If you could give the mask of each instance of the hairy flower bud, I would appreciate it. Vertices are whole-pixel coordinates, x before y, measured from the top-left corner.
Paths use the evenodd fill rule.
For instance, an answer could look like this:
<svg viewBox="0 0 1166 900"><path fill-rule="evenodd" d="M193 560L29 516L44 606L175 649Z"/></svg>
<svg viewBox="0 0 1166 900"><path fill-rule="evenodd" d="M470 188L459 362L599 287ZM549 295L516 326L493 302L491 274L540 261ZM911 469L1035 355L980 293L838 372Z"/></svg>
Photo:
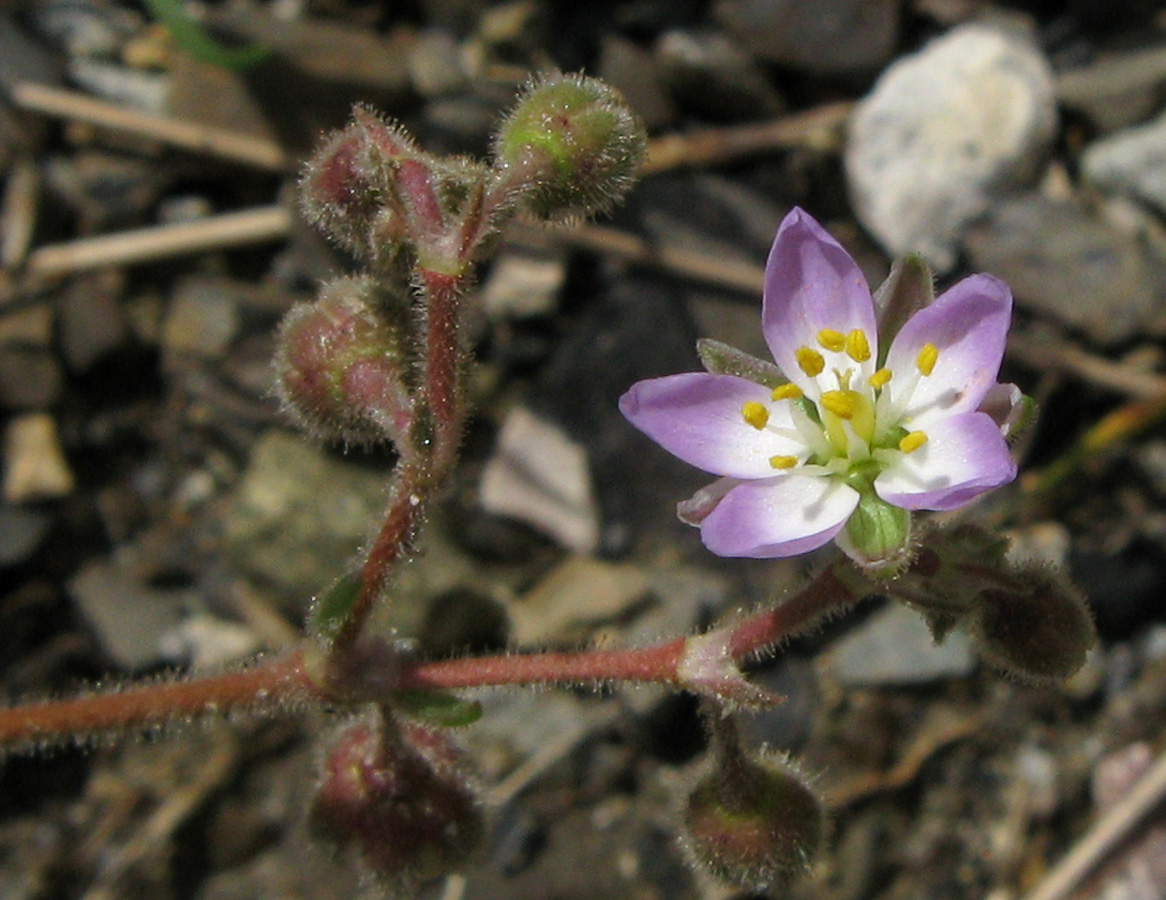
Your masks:
<svg viewBox="0 0 1166 900"><path fill-rule="evenodd" d="M386 121L365 107L355 106L351 124L329 136L305 166L300 185L301 204L306 217L340 245L363 259L382 248L400 245L405 235L405 224L393 196L393 178L401 160L421 158L421 154L400 127Z"/></svg>
<svg viewBox="0 0 1166 900"><path fill-rule="evenodd" d="M1096 641L1095 624L1084 597L1065 579L1045 567L1033 563L1017 575L1018 589L989 589L981 591L977 608L970 619L969 630L978 649L985 659L1005 672L1024 681L1041 684L1062 680L1075 674L1085 662L1087 654Z"/></svg>
<svg viewBox="0 0 1166 900"><path fill-rule="evenodd" d="M422 883L452 871L470 856L484 832L482 815L458 753L444 732L408 724L396 725L363 720L346 727L325 758L323 779L310 811L314 829L342 849L353 848L366 866L395 892L409 893Z"/></svg>
<svg viewBox="0 0 1166 900"><path fill-rule="evenodd" d="M824 809L807 782L782 758L769 754L751 758L742 752L727 720L713 724L714 738L718 743L714 770L699 783L689 797L684 815L685 845L696 865L719 879L754 891L780 887L808 870L820 846L825 830Z"/></svg>
<svg viewBox="0 0 1166 900"><path fill-rule="evenodd" d="M578 75L567 76L556 74L531 82L499 129L494 144L495 167L516 178L521 193L520 206L528 213L542 220L564 220L607 210L629 190L646 148L646 135L641 123L614 89L599 80Z"/></svg>
<svg viewBox="0 0 1166 900"><path fill-rule="evenodd" d="M388 296L371 277L343 277L325 286L316 301L291 308L280 327L276 356L277 391L285 406L306 429L325 438L357 443L372 443L388 439L401 446L412 421L413 407L408 387L409 327L408 311L402 298Z"/></svg>

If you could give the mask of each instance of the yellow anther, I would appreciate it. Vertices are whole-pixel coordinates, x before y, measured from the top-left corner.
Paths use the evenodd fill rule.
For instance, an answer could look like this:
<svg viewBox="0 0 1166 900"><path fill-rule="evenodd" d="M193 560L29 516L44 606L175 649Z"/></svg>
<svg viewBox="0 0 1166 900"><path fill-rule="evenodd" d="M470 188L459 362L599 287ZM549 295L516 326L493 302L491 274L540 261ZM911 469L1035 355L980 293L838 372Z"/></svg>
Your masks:
<svg viewBox="0 0 1166 900"><path fill-rule="evenodd" d="M768 410L761 403L753 401L749 401L742 405L742 415L745 421L756 429L761 430L766 426L769 416Z"/></svg>
<svg viewBox="0 0 1166 900"><path fill-rule="evenodd" d="M774 469L789 469L795 467L798 462L798 457L790 455L777 455L770 457L769 462Z"/></svg>
<svg viewBox="0 0 1166 900"><path fill-rule="evenodd" d="M771 397L774 401L779 401L787 399L797 399L803 396L803 391L796 385L791 382L777 386L772 390Z"/></svg>
<svg viewBox="0 0 1166 900"><path fill-rule="evenodd" d="M815 377L821 373L825 367L825 362L821 353L807 346L802 346L796 350L795 357L798 365L807 376L811 377Z"/></svg>
<svg viewBox="0 0 1166 900"><path fill-rule="evenodd" d="M820 404L824 409L842 419L850 419L854 415L857 405L857 394L852 391L835 390L824 392L821 397Z"/></svg>
<svg viewBox="0 0 1166 900"><path fill-rule="evenodd" d="M832 329L823 329L819 331L817 336L819 344L826 349L835 352L841 351L845 345L846 340L846 336L840 332Z"/></svg>
<svg viewBox="0 0 1166 900"><path fill-rule="evenodd" d="M848 356L853 360L857 362L864 362L870 359L871 353L869 342L864 332L858 329L854 329L848 333L845 339L845 349Z"/></svg>
<svg viewBox="0 0 1166 900"><path fill-rule="evenodd" d="M892 378L892 371L887 368L881 368L872 374L868 380L871 386L876 388L880 388L886 385Z"/></svg>
<svg viewBox="0 0 1166 900"><path fill-rule="evenodd" d="M937 347L933 344L929 342L924 344L918 353L916 362L918 370L925 376L931 375L938 358L939 352Z"/></svg>
<svg viewBox="0 0 1166 900"><path fill-rule="evenodd" d="M928 436L923 431L913 431L904 436L899 442L899 449L905 453L910 453L918 449L928 442Z"/></svg>

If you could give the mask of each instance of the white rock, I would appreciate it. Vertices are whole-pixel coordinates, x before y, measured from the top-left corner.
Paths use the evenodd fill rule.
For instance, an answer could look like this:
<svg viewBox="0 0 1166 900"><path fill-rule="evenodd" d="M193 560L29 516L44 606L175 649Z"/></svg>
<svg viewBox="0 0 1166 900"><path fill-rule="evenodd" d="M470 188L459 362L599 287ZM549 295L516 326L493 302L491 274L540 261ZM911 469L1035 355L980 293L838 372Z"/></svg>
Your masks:
<svg viewBox="0 0 1166 900"><path fill-rule="evenodd" d="M1162 211L1166 211L1166 114L1140 127L1127 129L1104 139L1094 142L1086 151L1082 159L1082 170L1086 179L1101 189L1129 195L1152 204Z"/></svg>
<svg viewBox="0 0 1166 900"><path fill-rule="evenodd" d="M858 218L893 255L920 251L936 269L947 270L954 264L959 240L967 223L986 210L993 194L1032 180L1056 132L1057 120L1053 74L1043 54L1024 36L980 25L965 25L889 67L851 118L845 162L851 197Z"/></svg>
<svg viewBox="0 0 1166 900"><path fill-rule="evenodd" d="M485 467L480 487L480 502L486 510L525 522L552 536L564 546L581 554L591 553L598 547L600 532L600 518L594 494L586 451L555 425L538 418L526 409L516 407L506 418L493 455Z"/></svg>
<svg viewBox="0 0 1166 900"><path fill-rule="evenodd" d="M75 482L60 445L54 420L47 413L31 413L14 418L8 425L5 435L3 496L8 503L19 503L63 496L72 492Z"/></svg>

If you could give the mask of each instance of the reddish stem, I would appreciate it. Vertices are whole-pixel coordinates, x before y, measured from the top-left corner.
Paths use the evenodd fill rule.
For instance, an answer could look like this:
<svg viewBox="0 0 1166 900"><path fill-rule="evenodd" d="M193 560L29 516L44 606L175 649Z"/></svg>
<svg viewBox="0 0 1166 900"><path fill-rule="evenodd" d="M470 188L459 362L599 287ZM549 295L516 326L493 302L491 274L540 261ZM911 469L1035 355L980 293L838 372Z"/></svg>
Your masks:
<svg viewBox="0 0 1166 900"><path fill-rule="evenodd" d="M68 736L85 736L100 732L141 728L185 720L210 713L250 709L275 709L325 699L313 686L305 671L302 651L297 650L280 657L259 663L241 671L207 677L134 686L114 693L93 694L63 700L42 702L0 710L0 746L53 742Z"/></svg>
<svg viewBox="0 0 1166 900"><path fill-rule="evenodd" d="M305 670L303 651L297 651L236 673L135 687L119 693L94 695L0 710L0 746L58 740L71 735L148 726L210 713L250 708L278 708L306 702L327 703L336 700L314 684ZM624 650L532 653L418 663L406 668L397 681L402 689L455 689L495 686L627 682L654 683L685 687L677 668L686 648L686 637L649 647ZM858 597L827 569L798 594L773 609L767 609L725 627L731 630L729 644L733 657L739 662L819 622L825 615L855 603Z"/></svg>

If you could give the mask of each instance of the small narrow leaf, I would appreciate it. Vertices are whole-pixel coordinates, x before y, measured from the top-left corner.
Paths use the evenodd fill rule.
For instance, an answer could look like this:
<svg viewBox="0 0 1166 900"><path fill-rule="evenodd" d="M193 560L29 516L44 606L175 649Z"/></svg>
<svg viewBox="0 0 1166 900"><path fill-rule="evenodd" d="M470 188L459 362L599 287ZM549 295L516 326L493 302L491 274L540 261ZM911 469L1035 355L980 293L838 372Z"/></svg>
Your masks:
<svg viewBox="0 0 1166 900"><path fill-rule="evenodd" d="M697 343L697 351L700 359L706 370L713 374L724 374L738 376L772 388L788 382L778 367L773 363L755 357L729 345L712 339L700 339Z"/></svg>
<svg viewBox="0 0 1166 900"><path fill-rule="evenodd" d="M454 695L442 692L421 690L403 690L392 692L393 707L405 715L437 727L463 727L475 723L482 715L482 705L476 701L466 701Z"/></svg>

